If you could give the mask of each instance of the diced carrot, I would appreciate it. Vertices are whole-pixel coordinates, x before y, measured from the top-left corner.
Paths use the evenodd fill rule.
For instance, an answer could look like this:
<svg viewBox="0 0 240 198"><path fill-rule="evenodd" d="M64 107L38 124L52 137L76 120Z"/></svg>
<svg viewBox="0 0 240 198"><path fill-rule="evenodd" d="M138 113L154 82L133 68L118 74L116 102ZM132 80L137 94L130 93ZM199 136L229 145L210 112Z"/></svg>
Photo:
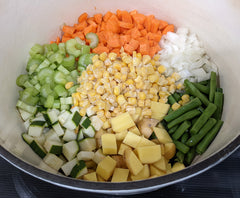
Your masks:
<svg viewBox="0 0 240 198"><path fill-rule="evenodd" d="M145 27L148 32L151 30L152 23L153 19L155 19L154 15L150 15L148 16L147 16L145 21L144 24Z"/></svg>
<svg viewBox="0 0 240 198"><path fill-rule="evenodd" d="M132 18L130 14L126 11L122 11L122 21L128 23L132 23Z"/></svg>
<svg viewBox="0 0 240 198"><path fill-rule="evenodd" d="M147 35L147 30L145 29L141 30L140 32L143 37Z"/></svg>
<svg viewBox="0 0 240 198"><path fill-rule="evenodd" d="M102 14L95 14L94 17L95 21L97 24L101 24L102 20Z"/></svg>
<svg viewBox="0 0 240 198"><path fill-rule="evenodd" d="M83 31L84 35L86 35L86 34L91 32L96 33L96 27L92 26L94 25L90 25L86 27Z"/></svg>
<svg viewBox="0 0 240 198"><path fill-rule="evenodd" d="M90 17L87 19L87 23L91 25L92 24L96 24L95 21L94 17Z"/></svg>
<svg viewBox="0 0 240 198"><path fill-rule="evenodd" d="M117 8L116 14L118 18L118 20L122 20L122 11L118 9Z"/></svg>
<svg viewBox="0 0 240 198"><path fill-rule="evenodd" d="M101 53L106 52L107 52L108 54L109 50L108 48L104 46L99 46L99 45L91 51L94 53L101 54Z"/></svg>
<svg viewBox="0 0 240 198"><path fill-rule="evenodd" d="M105 44L107 43L107 41L105 37L105 33L103 31L98 33L97 34L99 38L99 42Z"/></svg>
<svg viewBox="0 0 240 198"><path fill-rule="evenodd" d="M132 54L134 50L134 47L129 44L125 44L124 47L124 51L130 54Z"/></svg>
<svg viewBox="0 0 240 198"><path fill-rule="evenodd" d="M119 26L126 29L130 29L133 28L134 25L132 23L122 22L124 21L119 21Z"/></svg>
<svg viewBox="0 0 240 198"><path fill-rule="evenodd" d="M131 36L129 35L120 35L120 42L121 46L125 46L123 45L126 44L130 42Z"/></svg>
<svg viewBox="0 0 240 198"><path fill-rule="evenodd" d="M143 44L140 44L139 50L142 55L148 55L149 53L149 44L147 43Z"/></svg>
<svg viewBox="0 0 240 198"><path fill-rule="evenodd" d="M54 41L50 41L50 44L55 43L57 42Z"/></svg>
<svg viewBox="0 0 240 198"><path fill-rule="evenodd" d="M62 36L62 42L64 43L69 40L73 38L70 37Z"/></svg>
<svg viewBox="0 0 240 198"><path fill-rule="evenodd" d="M133 21L138 24L144 24L146 17L145 15L138 13L134 13L136 14L131 14L133 18Z"/></svg>
<svg viewBox="0 0 240 198"><path fill-rule="evenodd" d="M105 31L106 29L106 23L103 21L101 24L100 32L101 31Z"/></svg>
<svg viewBox="0 0 240 198"><path fill-rule="evenodd" d="M137 14L139 12L136 10L132 10L130 13L130 15Z"/></svg>
<svg viewBox="0 0 240 198"><path fill-rule="evenodd" d="M139 30L143 30L144 28L145 27L141 24L136 24L137 29Z"/></svg>
<svg viewBox="0 0 240 198"><path fill-rule="evenodd" d="M159 25L159 30L163 30L168 24L166 21L160 20L159 19L160 24Z"/></svg>
<svg viewBox="0 0 240 198"><path fill-rule="evenodd" d="M152 22L151 26L151 30L149 30L153 33L157 33L160 23L160 21L156 19L153 19Z"/></svg>
<svg viewBox="0 0 240 198"><path fill-rule="evenodd" d="M60 42L60 37L58 36L56 40L56 43L59 44Z"/></svg>
<svg viewBox="0 0 240 198"><path fill-rule="evenodd" d="M85 40L85 36L84 36L83 32L79 32L81 31L77 32L73 34L73 38L78 37L82 40Z"/></svg>
<svg viewBox="0 0 240 198"><path fill-rule="evenodd" d="M167 32L170 32L168 31L173 32L174 32L174 25L170 24L172 25L167 25L162 32L163 35L167 34Z"/></svg>
<svg viewBox="0 0 240 198"><path fill-rule="evenodd" d="M64 25L62 29L63 32L66 33L70 34L70 35L74 33L76 29L74 28L76 27L72 27L70 26Z"/></svg>
<svg viewBox="0 0 240 198"><path fill-rule="evenodd" d="M106 21L106 30L109 31L113 32L114 33L118 33L120 32L120 28L118 19L116 15L114 14L112 14L110 18Z"/></svg>
<svg viewBox="0 0 240 198"><path fill-rule="evenodd" d="M80 31L85 30L83 29L87 27L87 22L85 21L82 22L78 24L74 24L74 26L77 31Z"/></svg>
<svg viewBox="0 0 240 198"><path fill-rule="evenodd" d="M115 48L110 51L114 53L116 53L119 57L120 53L120 48Z"/></svg>
<svg viewBox="0 0 240 198"><path fill-rule="evenodd" d="M137 49L139 45L139 41L135 40L136 39L131 39L129 43L129 45L131 45L135 51Z"/></svg>
<svg viewBox="0 0 240 198"><path fill-rule="evenodd" d="M141 36L141 35L140 31L136 28L132 28L134 29L131 29L131 37L135 39Z"/></svg>
<svg viewBox="0 0 240 198"><path fill-rule="evenodd" d="M109 20L109 19L112 15L113 13L109 11L103 16L103 21L105 22Z"/></svg>
<svg viewBox="0 0 240 198"><path fill-rule="evenodd" d="M72 37L72 34L66 33L64 33L63 36L68 37Z"/></svg>
<svg viewBox="0 0 240 198"><path fill-rule="evenodd" d="M78 23L80 23L87 20L88 16L88 14L87 13L83 13L83 14L79 16L78 21Z"/></svg>
<svg viewBox="0 0 240 198"><path fill-rule="evenodd" d="M161 38L161 34L153 33L149 32L149 34L148 32L146 36L148 40L152 40L158 42L159 42Z"/></svg>
<svg viewBox="0 0 240 198"><path fill-rule="evenodd" d="M119 36L118 34L113 34L113 36L109 37L107 41L107 43L109 46L114 48L122 46L120 45L120 41Z"/></svg>

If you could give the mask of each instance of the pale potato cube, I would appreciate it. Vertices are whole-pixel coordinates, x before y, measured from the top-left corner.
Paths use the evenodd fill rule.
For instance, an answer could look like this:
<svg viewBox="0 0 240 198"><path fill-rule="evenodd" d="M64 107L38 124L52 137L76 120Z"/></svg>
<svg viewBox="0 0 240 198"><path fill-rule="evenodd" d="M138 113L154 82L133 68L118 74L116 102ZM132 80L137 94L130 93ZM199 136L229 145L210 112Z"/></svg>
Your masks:
<svg viewBox="0 0 240 198"><path fill-rule="evenodd" d="M150 146L157 145L155 143L151 141L144 137L141 137L141 139L137 146L138 147Z"/></svg>
<svg viewBox="0 0 240 198"><path fill-rule="evenodd" d="M166 172L168 174L172 173L172 168L171 163L168 163L166 169L167 167Z"/></svg>
<svg viewBox="0 0 240 198"><path fill-rule="evenodd" d="M160 145L156 145L152 146L148 146L140 147L136 148L136 150L139 160L144 164L152 163L156 162L161 159L161 149Z"/></svg>
<svg viewBox="0 0 240 198"><path fill-rule="evenodd" d="M151 117L160 121L164 118L164 116L168 113L170 106L169 104L166 104L158 102L152 101L151 103L151 107L152 115Z"/></svg>
<svg viewBox="0 0 240 198"><path fill-rule="evenodd" d="M85 174L83 177L83 179L89 181L93 181L97 182L98 181L97 178L96 172L90 172L92 173Z"/></svg>
<svg viewBox="0 0 240 198"><path fill-rule="evenodd" d="M138 128L136 127L138 126L134 126L130 128L127 130L133 133L135 133L135 134L140 136L141 134Z"/></svg>
<svg viewBox="0 0 240 198"><path fill-rule="evenodd" d="M128 178L129 172L129 170L127 169L119 168L115 168L115 170L114 170L111 182L126 182Z"/></svg>
<svg viewBox="0 0 240 198"><path fill-rule="evenodd" d="M125 148L126 149L130 149L131 151L131 147L123 143L121 143L119 149L118 154L120 155L124 155Z"/></svg>
<svg viewBox="0 0 240 198"><path fill-rule="evenodd" d="M166 130L162 128L155 127L153 128L155 135L156 133L157 139L158 137L159 142L163 144L173 142L172 139Z"/></svg>
<svg viewBox="0 0 240 198"><path fill-rule="evenodd" d="M111 157L117 162L116 167L117 168L127 168L125 160L123 156L121 155L112 155Z"/></svg>
<svg viewBox="0 0 240 198"><path fill-rule="evenodd" d="M150 172L151 176L158 175L156 176L161 176L166 175L166 173L160 170L153 165L151 163L150 168Z"/></svg>
<svg viewBox="0 0 240 198"><path fill-rule="evenodd" d="M101 176L97 174L97 178L98 182L106 182L106 180L101 177Z"/></svg>
<svg viewBox="0 0 240 198"><path fill-rule="evenodd" d="M123 141L123 143L130 146L134 148L136 148L139 143L141 139L141 137L131 132L128 132L126 136Z"/></svg>
<svg viewBox="0 0 240 198"><path fill-rule="evenodd" d="M164 155L166 159L170 159L173 158L176 152L176 147L174 143L167 143L165 144L164 145Z"/></svg>
<svg viewBox="0 0 240 198"><path fill-rule="evenodd" d="M128 132L129 131L125 130L121 132L115 134L116 138L116 140L121 141L125 138Z"/></svg>
<svg viewBox="0 0 240 198"><path fill-rule="evenodd" d="M97 164L101 162L106 156L103 154L102 149L98 149L94 154L94 155L92 160Z"/></svg>
<svg viewBox="0 0 240 198"><path fill-rule="evenodd" d="M112 128L114 132L121 132L128 129L129 128L135 126L135 124L132 118L128 112L121 114L115 117L110 120Z"/></svg>
<svg viewBox="0 0 240 198"><path fill-rule="evenodd" d="M114 160L109 156L105 157L98 165L96 171L97 174L101 176L104 180L108 180L111 177L116 166L116 161Z"/></svg>
<svg viewBox="0 0 240 198"><path fill-rule="evenodd" d="M153 164L155 167L164 172L166 172L167 168L167 161L163 155L161 158L161 159L154 163Z"/></svg>
<svg viewBox="0 0 240 198"><path fill-rule="evenodd" d="M150 174L149 166L146 164L142 167L144 168L136 175L131 175L131 179L132 181L141 180L149 178Z"/></svg>
<svg viewBox="0 0 240 198"><path fill-rule="evenodd" d="M117 145L116 138L114 134L106 133L102 135L101 138L102 142L102 146L103 154L117 154Z"/></svg>
<svg viewBox="0 0 240 198"><path fill-rule="evenodd" d="M139 122L137 124L139 130L142 135L144 135L144 137L149 138L152 134L153 130L153 126L154 127L158 124L159 120L153 119L145 118L143 119Z"/></svg>
<svg viewBox="0 0 240 198"><path fill-rule="evenodd" d="M142 109L139 107L137 107L134 114L131 114L131 116L134 122L136 123L139 119L140 118L142 113Z"/></svg>
<svg viewBox="0 0 240 198"><path fill-rule="evenodd" d="M96 131L95 136L94 136L96 140L97 146L97 148L100 148L102 145L101 137L105 132L106 134L106 131L102 129L98 130L100 131Z"/></svg>
<svg viewBox="0 0 240 198"><path fill-rule="evenodd" d="M181 170L185 168L185 165L183 164L184 163L176 162L173 166L171 170L173 171L171 172L176 172Z"/></svg>
<svg viewBox="0 0 240 198"><path fill-rule="evenodd" d="M124 153L124 156L126 164L128 168L133 175L137 175L143 168L143 166L139 159L137 157L132 150L128 149L126 149Z"/></svg>

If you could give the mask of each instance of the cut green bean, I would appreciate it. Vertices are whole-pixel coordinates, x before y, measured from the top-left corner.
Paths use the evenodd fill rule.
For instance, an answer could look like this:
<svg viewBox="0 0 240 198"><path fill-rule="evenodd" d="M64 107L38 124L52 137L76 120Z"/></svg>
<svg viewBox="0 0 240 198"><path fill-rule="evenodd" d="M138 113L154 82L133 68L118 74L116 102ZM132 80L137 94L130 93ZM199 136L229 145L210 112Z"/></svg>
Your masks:
<svg viewBox="0 0 240 198"><path fill-rule="evenodd" d="M175 125L175 126L168 130L169 135L170 134L173 134L175 132L179 126L180 125Z"/></svg>
<svg viewBox="0 0 240 198"><path fill-rule="evenodd" d="M175 103L176 103L176 101L174 97L172 96L174 95L169 95L168 98L168 103L172 105Z"/></svg>
<svg viewBox="0 0 240 198"><path fill-rule="evenodd" d="M184 157L185 157L184 153L183 153L180 151L179 151L176 153L177 161L183 163L184 161Z"/></svg>
<svg viewBox="0 0 240 198"><path fill-rule="evenodd" d="M210 80L206 80L204 81L198 82L199 84L204 85L209 85Z"/></svg>
<svg viewBox="0 0 240 198"><path fill-rule="evenodd" d="M211 103L209 103L209 104L205 110L203 112L196 122L192 127L190 130L190 133L193 134L197 134L198 132L207 121L213 114L216 111L217 107L215 104Z"/></svg>
<svg viewBox="0 0 240 198"><path fill-rule="evenodd" d="M210 102L213 102L214 100L214 95L216 91L217 85L217 80L216 73L212 71L211 73L210 84L209 99Z"/></svg>
<svg viewBox="0 0 240 198"><path fill-rule="evenodd" d="M175 99L177 102L181 100L181 98L180 94L179 94L175 92L176 93L172 94Z"/></svg>
<svg viewBox="0 0 240 198"><path fill-rule="evenodd" d="M190 111L189 111L177 118L168 123L167 128L168 126L168 130L169 129L180 123L186 121L184 120L189 120L201 114L201 112L199 110L195 109Z"/></svg>
<svg viewBox="0 0 240 198"><path fill-rule="evenodd" d="M196 98L192 100L186 104L182 106L178 109L174 111L170 114L165 116L164 119L165 120L168 122L169 122L177 118L183 114L187 112L200 106L201 106L202 103L201 102L199 99L200 98Z"/></svg>
<svg viewBox="0 0 240 198"><path fill-rule="evenodd" d="M209 90L210 90L209 86L207 86L197 83L193 83L196 88L200 90L198 91L200 91L205 94L209 94Z"/></svg>
<svg viewBox="0 0 240 198"><path fill-rule="evenodd" d="M181 140L181 142L185 144L189 138L189 134L190 133L186 132L182 135Z"/></svg>
<svg viewBox="0 0 240 198"><path fill-rule="evenodd" d="M218 120L220 120L221 119L223 106L224 94L220 92L215 92L214 99L214 103L217 107L217 109L213 115L213 117L217 119Z"/></svg>
<svg viewBox="0 0 240 198"><path fill-rule="evenodd" d="M173 139L178 140L184 133L191 125L191 122L189 121L184 121L178 128L175 132L172 137Z"/></svg>
<svg viewBox="0 0 240 198"><path fill-rule="evenodd" d="M216 119L212 118L209 118L206 124L202 127L198 133L190 137L186 143L186 145L190 146L191 147L197 145L198 142L201 141L201 140L211 129L216 123L217 122Z"/></svg>
<svg viewBox="0 0 240 198"><path fill-rule="evenodd" d="M197 89L193 84L194 83L191 83L187 78L184 82L184 83L186 87L189 91L191 94L192 95L199 98L203 103L206 107L209 103L209 102L208 98Z"/></svg>
<svg viewBox="0 0 240 198"><path fill-rule="evenodd" d="M216 88L216 92L220 92L223 93L223 89L221 88Z"/></svg>
<svg viewBox="0 0 240 198"><path fill-rule="evenodd" d="M202 113L203 113L205 109L201 106L197 109Z"/></svg>
<svg viewBox="0 0 240 198"><path fill-rule="evenodd" d="M196 151L199 155L200 154L204 153L217 134L222 126L223 125L223 121L219 120L218 120L216 124L208 133L198 145L197 144Z"/></svg>
<svg viewBox="0 0 240 198"><path fill-rule="evenodd" d="M198 118L199 117L195 117L195 118L191 120L192 126L195 124Z"/></svg>
<svg viewBox="0 0 240 198"><path fill-rule="evenodd" d="M196 149L197 148L193 147L188 151L190 152L187 152L186 156L185 154L185 161L186 165L190 165L191 164L193 160L196 155Z"/></svg>
<svg viewBox="0 0 240 198"><path fill-rule="evenodd" d="M174 143L177 149L183 153L186 154L190 149L188 146L179 141L175 140L173 140Z"/></svg>

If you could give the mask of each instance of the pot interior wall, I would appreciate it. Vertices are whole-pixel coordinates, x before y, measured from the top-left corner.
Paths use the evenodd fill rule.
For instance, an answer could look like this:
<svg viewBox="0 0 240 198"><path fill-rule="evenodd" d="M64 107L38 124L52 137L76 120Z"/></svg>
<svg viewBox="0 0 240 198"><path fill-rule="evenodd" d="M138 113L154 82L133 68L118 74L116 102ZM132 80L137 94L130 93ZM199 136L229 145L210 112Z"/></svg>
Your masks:
<svg viewBox="0 0 240 198"><path fill-rule="evenodd" d="M239 54L240 48L240 39L239 41L240 29L239 23L240 15L240 2L232 0L196 1L187 0L177 1L150 0L146 1L140 0L122 0L113 1L103 0L99 1L95 0L87 1L79 0L57 1L55 0L43 1L38 0L34 1L27 0L21 1L14 0L10 1L5 0L0 2L0 23L2 28L0 33L1 37L0 59L1 71L0 76L1 90L0 101L2 105L0 107L0 144L5 148L23 160L43 169L54 172L41 162L40 160L21 139L20 134L25 131L15 107L18 96L18 88L16 87L15 80L18 75L24 72L30 47L35 43L45 44L60 34L60 27L63 23L72 24L77 23L77 18L81 13L86 12L90 15L97 13L104 13L110 10L114 12L118 9L132 10L135 9L144 14L153 14L157 17L172 23L177 27L186 27L197 34L204 44L210 57L218 65L220 74L221 82L225 95L225 102L223 115L224 125L214 142L206 152L193 163L197 163L207 158L229 144L233 139L239 135L240 123L239 121L240 113L239 93L240 81L239 75L240 71L240 58Z"/></svg>

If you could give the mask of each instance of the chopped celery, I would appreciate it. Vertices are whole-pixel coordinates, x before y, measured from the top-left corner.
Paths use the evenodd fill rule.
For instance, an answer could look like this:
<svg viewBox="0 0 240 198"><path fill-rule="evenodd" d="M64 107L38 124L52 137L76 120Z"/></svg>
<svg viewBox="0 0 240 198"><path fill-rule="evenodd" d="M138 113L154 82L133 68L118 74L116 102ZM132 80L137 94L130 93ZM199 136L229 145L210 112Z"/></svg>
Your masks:
<svg viewBox="0 0 240 198"><path fill-rule="evenodd" d="M80 56L78 63L78 65L82 65L82 66L86 67L90 64L92 63L92 57L96 54L84 54Z"/></svg>
<svg viewBox="0 0 240 198"><path fill-rule="evenodd" d="M58 46L59 50L58 51L59 53L65 56L66 54L66 52L65 43L59 43Z"/></svg>
<svg viewBox="0 0 240 198"><path fill-rule="evenodd" d="M78 85L76 85L74 86L69 89L68 90L69 94L71 95L76 92L76 91L78 87Z"/></svg>
<svg viewBox="0 0 240 198"><path fill-rule="evenodd" d="M51 88L49 84L45 84L41 87L40 92L41 96L45 97L46 99L48 95L52 94L53 90Z"/></svg>
<svg viewBox="0 0 240 198"><path fill-rule="evenodd" d="M51 50L52 52L52 49L50 45L51 44L45 44L43 45L44 51L44 55L47 55Z"/></svg>
<svg viewBox="0 0 240 198"><path fill-rule="evenodd" d="M27 104L33 106L37 105L38 101L39 101L39 97L35 96L33 96L29 91L25 91L28 89L26 89L22 92L21 97L20 99L22 99L20 100Z"/></svg>
<svg viewBox="0 0 240 198"><path fill-rule="evenodd" d="M52 95L48 95L46 100L44 104L44 107L47 108L52 108L52 107L54 103L54 96Z"/></svg>
<svg viewBox="0 0 240 198"><path fill-rule="evenodd" d="M75 37L75 41L76 40L78 44L83 45L85 45L85 41L81 40L79 37Z"/></svg>
<svg viewBox="0 0 240 198"><path fill-rule="evenodd" d="M67 71L71 71L75 69L76 68L75 63L75 57L72 55L68 56L70 57L65 57L62 62L61 64L67 69L69 70Z"/></svg>
<svg viewBox="0 0 240 198"><path fill-rule="evenodd" d="M67 41L66 44L66 51L69 52L67 53L76 57L79 57L81 53L81 51L77 49L76 48L77 41L75 39L71 39Z"/></svg>
<svg viewBox="0 0 240 198"><path fill-rule="evenodd" d="M41 84L45 83L45 79L47 76L52 77L54 73L54 70L49 68L45 68L41 69L39 73L37 75L38 79L40 83Z"/></svg>
<svg viewBox="0 0 240 198"><path fill-rule="evenodd" d="M26 69L27 71L32 73L32 72L36 70L36 69L42 62L42 60L40 59L30 58L28 61Z"/></svg>
<svg viewBox="0 0 240 198"><path fill-rule="evenodd" d="M49 63L48 59L45 59L38 67L36 70L36 72L39 72L41 69L46 68L50 65L50 61Z"/></svg>
<svg viewBox="0 0 240 198"><path fill-rule="evenodd" d="M22 74L21 76L20 74L16 80L17 87L18 86L24 88L24 84L27 80L28 82L29 76L26 74Z"/></svg>
<svg viewBox="0 0 240 198"><path fill-rule="evenodd" d="M61 84L64 85L67 83L66 77L63 73L59 71L55 71L54 76L54 80L57 84Z"/></svg>
<svg viewBox="0 0 240 198"><path fill-rule="evenodd" d="M59 64L61 64L61 62L62 62L64 57L63 56L63 55L57 52L53 54L49 57L49 61L52 63L56 63L55 62Z"/></svg>
<svg viewBox="0 0 240 198"><path fill-rule="evenodd" d="M42 46L39 44L35 44L30 50L29 52L30 56L34 56L36 54L43 54L44 53L44 49L43 46Z"/></svg>
<svg viewBox="0 0 240 198"><path fill-rule="evenodd" d="M60 85L56 85L54 89L54 90L57 94L59 97L67 97L68 93L64 86L59 84Z"/></svg>
<svg viewBox="0 0 240 198"><path fill-rule="evenodd" d="M91 42L90 43L90 47L93 48L97 47L98 43L99 43L99 39L97 34L91 32L86 34L86 39L90 40Z"/></svg>
<svg viewBox="0 0 240 198"><path fill-rule="evenodd" d="M53 52L57 52L59 49L57 44L55 43L54 43L50 44L50 45Z"/></svg>
<svg viewBox="0 0 240 198"><path fill-rule="evenodd" d="M68 75L71 73L63 66L61 64L57 69L57 70L62 72L63 74Z"/></svg>

